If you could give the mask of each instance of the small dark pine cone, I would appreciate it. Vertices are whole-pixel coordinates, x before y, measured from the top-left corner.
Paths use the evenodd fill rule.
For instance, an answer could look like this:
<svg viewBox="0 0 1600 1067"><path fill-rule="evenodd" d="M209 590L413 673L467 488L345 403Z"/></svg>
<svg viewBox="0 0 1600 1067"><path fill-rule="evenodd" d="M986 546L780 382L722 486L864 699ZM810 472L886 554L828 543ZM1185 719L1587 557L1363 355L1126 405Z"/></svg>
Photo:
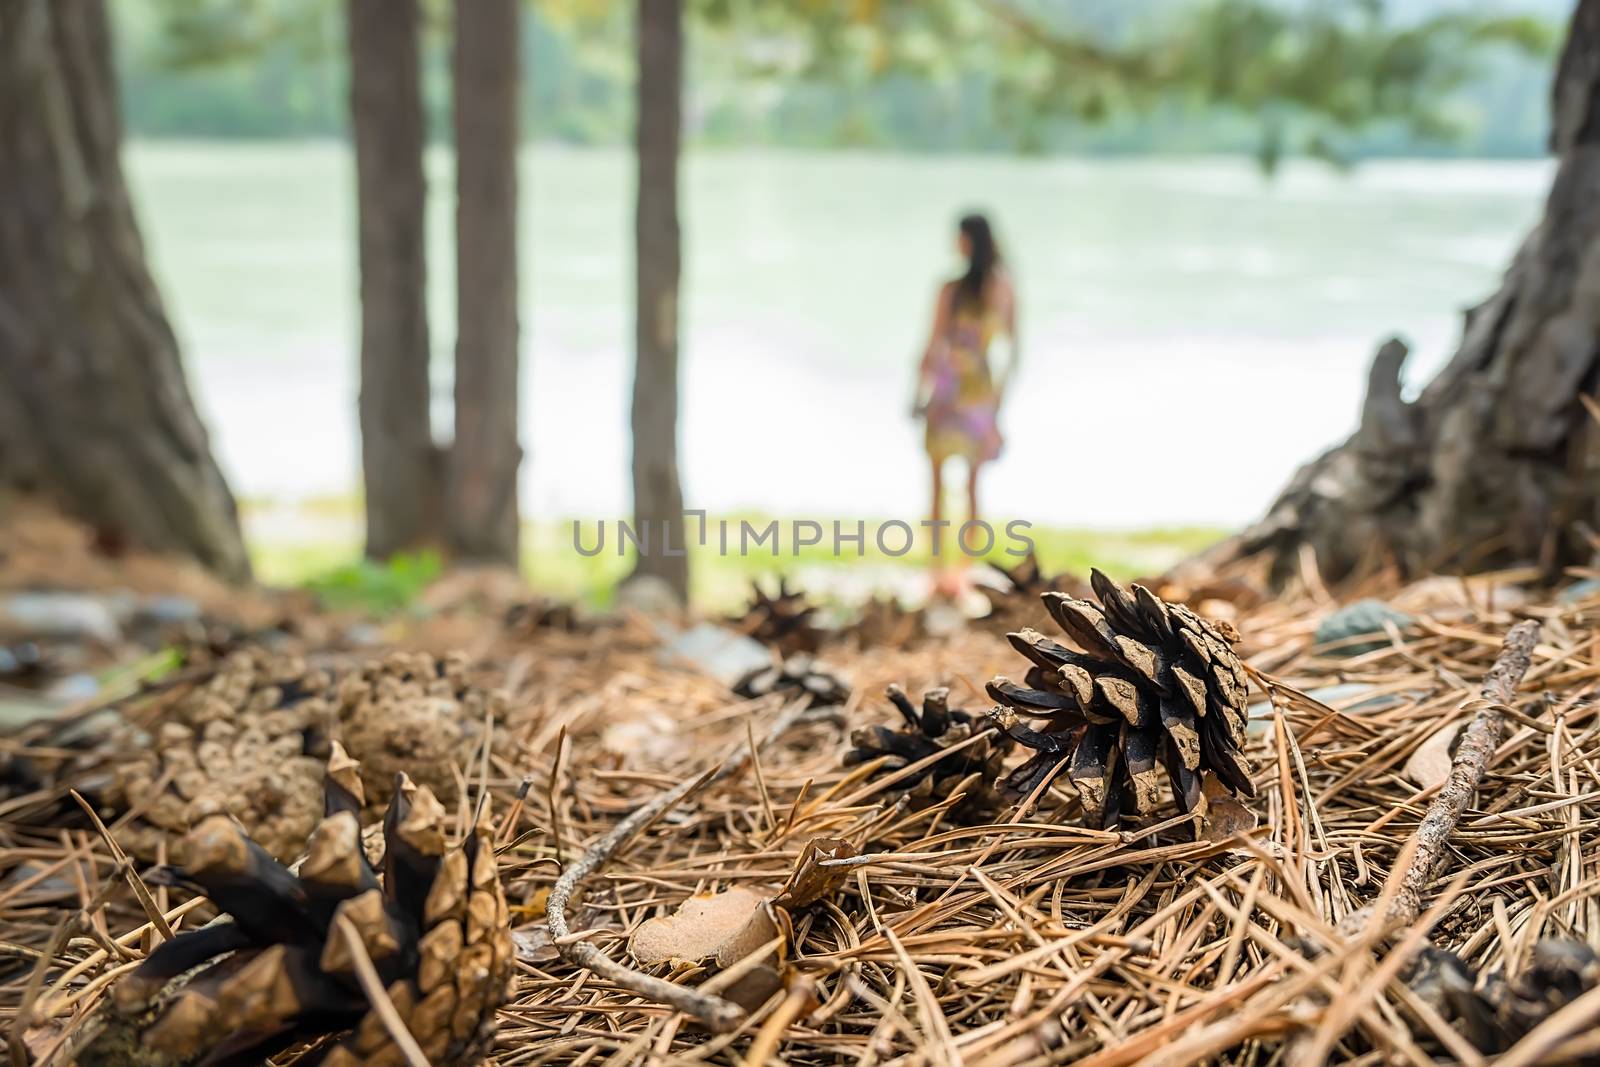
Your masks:
<svg viewBox="0 0 1600 1067"><path fill-rule="evenodd" d="M1505 1052L1535 1028L1586 993L1600 986L1600 956L1584 942L1561 939L1544 939L1534 944L1527 966L1509 979L1503 973L1493 972L1480 981L1474 971L1455 954L1430 946L1423 949L1404 980L1411 990L1454 1025L1478 1050L1490 1056ZM1589 1052L1560 1062L1593 1067L1600 1064L1600 1053Z"/></svg>
<svg viewBox="0 0 1600 1067"><path fill-rule="evenodd" d="M361 986L345 923L354 928L392 1004L430 1063L457 1066L481 1063L493 1043L496 1010L507 1000L515 952L487 823L482 820L458 846L446 847L446 810L428 789L400 774L383 826L382 877L367 862L359 820L363 788L356 764L335 744L325 780L325 817L312 833L298 876L277 862L221 810L198 821L185 840L185 866L156 868L146 881L203 893L232 919L186 932L160 946L114 988L103 1026L77 1062L83 1066L158 1063L164 1067L261 1061L291 1049L308 1050L296 1063L346 1067L407 1062Z"/></svg>
<svg viewBox="0 0 1600 1067"><path fill-rule="evenodd" d="M1086 822L1110 828L1122 814L1145 815L1157 810L1160 792L1157 763L1164 767L1180 810L1193 811L1201 795L1202 772L1210 771L1231 791L1253 797L1254 787L1241 751L1246 741L1247 689L1243 667L1230 646L1231 628L1204 620L1183 606L1164 602L1139 584L1126 589L1096 570L1090 580L1101 606L1058 593L1043 594L1044 607L1063 631L1084 651L1080 654L1028 628L1007 637L1032 664L1021 686L999 676L988 685L989 694L1006 707L992 714L1014 740L1039 754L1008 776L1003 786L1012 794L1028 794L1066 759L1065 775L1080 794ZM1018 724L1017 715L1044 720L1041 732Z"/></svg>
<svg viewBox="0 0 1600 1067"><path fill-rule="evenodd" d="M510 606L504 613L503 624L507 633L520 637L530 637L542 632L582 633L596 629L592 622L583 616L575 604L549 597L535 597Z"/></svg>
<svg viewBox="0 0 1600 1067"><path fill-rule="evenodd" d="M984 620L991 625L1014 629L1045 623L1047 617L1041 606L1041 598L1046 592L1067 593L1077 596L1088 592L1081 579L1069 573L1045 575L1035 553L1031 551L1016 566L1009 568L990 563L1002 576L1006 583L1004 589L985 588L981 590L991 606Z"/></svg>
<svg viewBox="0 0 1600 1067"><path fill-rule="evenodd" d="M776 596L771 596L759 584L753 582L751 599L743 614L732 620L735 627L763 645L785 656L801 653L815 653L821 644L822 634L816 624L816 606L809 601L804 592L789 588L785 579L780 577Z"/></svg>
<svg viewBox="0 0 1600 1067"><path fill-rule="evenodd" d="M906 609L893 594L884 596L874 595L863 604L855 621L849 628L848 633L855 638L860 648L906 648L919 642L928 636L927 618L925 612L919 609Z"/></svg>
<svg viewBox="0 0 1600 1067"><path fill-rule="evenodd" d="M747 699L753 699L777 692L792 696L803 695L813 707L841 706L849 700L852 688L846 681L808 654L795 654L777 664L760 668L745 675L733 687L735 694Z"/></svg>
<svg viewBox="0 0 1600 1067"><path fill-rule="evenodd" d="M920 713L898 685L889 685L886 695L906 722L900 729L876 725L855 730L843 761L848 767L887 757L878 775L887 775L983 733L988 736L933 762L919 771L894 782L887 788L919 807L938 802L960 791L967 795L960 808L969 814L992 809L1000 799L991 786L999 775L1011 740L967 711L949 707L949 689L941 687L925 692Z"/></svg>

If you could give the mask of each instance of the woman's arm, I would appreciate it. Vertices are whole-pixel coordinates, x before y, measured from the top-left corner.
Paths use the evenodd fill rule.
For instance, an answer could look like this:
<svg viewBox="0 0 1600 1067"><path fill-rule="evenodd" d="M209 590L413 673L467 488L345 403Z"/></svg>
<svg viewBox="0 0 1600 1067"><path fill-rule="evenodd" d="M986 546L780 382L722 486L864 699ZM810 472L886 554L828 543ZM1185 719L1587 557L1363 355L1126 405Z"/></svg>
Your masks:
<svg viewBox="0 0 1600 1067"><path fill-rule="evenodd" d="M932 374L935 359L945 341L949 327L952 283L945 283L937 293L932 324L929 335L919 366L915 387L913 405L915 411L919 414L926 401L925 393Z"/></svg>
<svg viewBox="0 0 1600 1067"><path fill-rule="evenodd" d="M1015 292L1008 274L1002 274L997 278L998 298L1006 335L1009 341L1006 365L997 383L997 391L1003 395L1015 376L1020 362L1020 339L1017 328L1017 304Z"/></svg>

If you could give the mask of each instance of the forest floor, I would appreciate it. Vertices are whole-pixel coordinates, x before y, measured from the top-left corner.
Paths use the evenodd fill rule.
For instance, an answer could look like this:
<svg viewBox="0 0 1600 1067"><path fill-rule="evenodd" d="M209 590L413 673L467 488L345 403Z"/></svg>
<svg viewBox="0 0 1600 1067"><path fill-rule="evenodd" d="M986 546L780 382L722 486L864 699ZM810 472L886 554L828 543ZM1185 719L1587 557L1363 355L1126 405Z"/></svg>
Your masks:
<svg viewBox="0 0 1600 1067"><path fill-rule="evenodd" d="M141 908L109 839L151 861L178 838L158 817L166 798L129 804L107 785L122 765L166 758L164 723L244 646L356 664L395 651L465 654L471 684L504 693L485 720L462 722L451 770L464 820L470 796L490 799L518 962L512 1002L499 1013L498 1063L984 1063L1415 1063L1550 1062L1590 1053L1600 1001L1588 994L1526 1026L1445 996L1415 973L1431 947L1454 952L1483 988L1536 967L1541 939L1600 936L1600 721L1593 698L1600 681L1600 588L1584 573L1544 588L1528 573L1384 582L1332 597L1314 579L1294 595L1266 599L1246 574L1205 591L1206 610L1231 617L1252 682L1250 744L1255 800L1214 800L1195 815L1146 818L1110 831L1084 827L1070 786L973 814L949 796L919 807L867 768L840 764L852 728L895 721L883 690L951 686L953 703L981 712L990 676L1021 673L1018 654L983 621L902 644L830 638L820 656L850 688L842 706L806 709L791 690L746 700L731 693L723 662L682 642L695 622L626 616L580 622L513 603L527 591L476 574L434 590L431 613L381 621L322 611L300 594L231 593L186 567L138 558L100 561L83 538L11 536L0 525L0 592L61 583L177 593L203 606L204 626L142 632L131 622L101 652L124 668L120 692L93 695L0 739L0 1017L18 1055L57 1056L106 1003L106 989L159 941L155 921L193 928L208 911L163 887ZM1386 941L1377 923L1340 931L1362 907L1390 900L1386 885L1451 767L1452 739L1477 712L1472 700L1515 621L1537 618L1543 630L1476 799L1454 827L1422 917ZM655 966L638 963L640 927L697 897L699 908L747 907L764 935L732 955L692 935ZM574 940L685 989L741 1003L737 1025L718 1034L624 979L569 963ZM585 856L593 862L569 912L574 939L553 940L547 911L557 879ZM1387 605L1364 634L1340 612L1359 595ZM95 804L111 830L98 834L67 790ZM656 817L618 839L624 818L654 805ZM1318 626L1338 618L1350 636L1318 642Z"/></svg>

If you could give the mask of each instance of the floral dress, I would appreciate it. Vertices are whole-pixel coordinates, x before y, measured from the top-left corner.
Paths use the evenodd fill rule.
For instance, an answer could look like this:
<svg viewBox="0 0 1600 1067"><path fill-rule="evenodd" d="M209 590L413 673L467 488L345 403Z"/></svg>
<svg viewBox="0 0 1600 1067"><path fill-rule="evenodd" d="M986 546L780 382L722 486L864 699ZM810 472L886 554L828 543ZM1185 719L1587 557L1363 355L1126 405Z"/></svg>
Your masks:
<svg viewBox="0 0 1600 1067"><path fill-rule="evenodd" d="M931 367L931 392L925 411L926 426L925 448L935 462L957 455L976 465L998 458L1003 444L997 421L999 398L988 364L988 346L999 329L998 316L991 308L959 304L953 311L951 323Z"/></svg>

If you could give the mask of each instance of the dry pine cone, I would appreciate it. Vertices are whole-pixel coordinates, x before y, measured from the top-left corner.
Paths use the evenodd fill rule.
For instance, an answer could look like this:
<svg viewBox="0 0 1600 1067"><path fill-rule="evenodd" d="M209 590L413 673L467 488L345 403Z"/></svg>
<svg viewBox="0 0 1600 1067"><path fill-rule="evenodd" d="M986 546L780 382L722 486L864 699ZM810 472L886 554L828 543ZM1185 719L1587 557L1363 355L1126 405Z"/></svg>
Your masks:
<svg viewBox="0 0 1600 1067"><path fill-rule="evenodd" d="M905 797L918 807L938 802L958 792L967 794L959 808L969 815L992 809L999 799L991 786L999 775L1011 740L965 710L949 708L949 689L941 687L925 692L920 713L899 686L890 684L885 694L906 722L899 730L877 725L855 730L843 763L853 766L887 756L876 777L885 776L983 733L988 736L942 758L886 787L894 794Z"/></svg>
<svg viewBox="0 0 1600 1067"><path fill-rule="evenodd" d="M1600 956L1583 941L1544 939L1535 943L1524 968L1511 977L1496 971L1481 979L1456 954L1430 946L1423 949L1406 979L1407 985L1487 1056L1502 1053L1563 1008L1600 985ZM1590 1066L1600 1064L1600 1052L1591 1051L1563 1062Z"/></svg>
<svg viewBox="0 0 1600 1067"><path fill-rule="evenodd" d="M809 654L795 654L781 662L749 672L732 687L736 695L750 700L778 692L790 696L802 694L810 706L825 707L846 704L851 694L850 684Z"/></svg>
<svg viewBox="0 0 1600 1067"><path fill-rule="evenodd" d="M114 811L138 809L141 819L118 829L119 844L136 855L153 858L169 833L180 834L189 828L191 808L219 796L260 845L280 860L292 859L321 814L322 760L314 753L334 731L336 717L332 674L300 657L253 649L230 654L209 678L165 711L152 736L134 725L120 729L112 744L113 780L104 802Z"/></svg>
<svg viewBox="0 0 1600 1067"><path fill-rule="evenodd" d="M1059 626L1085 652L1080 653L1027 628L1007 638L1032 664L1022 686L999 676L988 685L989 694L1006 707L993 713L1004 730L1038 755L1012 773L1004 784L1010 793L1029 794L1066 758L1066 776L1076 788L1088 823L1109 827L1124 813L1143 815L1156 811L1160 792L1157 764L1164 765L1179 809L1192 812L1200 798L1203 772L1210 771L1232 792L1254 796L1254 788L1241 752L1246 741L1247 693L1245 673L1230 644L1231 632L1199 617L1186 607L1162 601L1140 585L1124 588L1096 570L1090 580L1101 606L1058 593L1043 594L1044 606ZM1019 724L1017 714L1045 720L1039 733Z"/></svg>
<svg viewBox="0 0 1600 1067"><path fill-rule="evenodd" d="M105 802L114 811L138 808L142 819L118 830L119 843L138 856L153 857L168 835L186 832L197 809L202 811L218 797L258 843L279 860L291 860L321 815L322 762L336 738L360 761L368 799L375 807L387 802L397 770L411 769L446 803L456 800L455 770L476 724L500 706L498 695L468 683L463 659L397 651L340 675L299 658L253 649L231 654L207 680L165 712L153 738L140 728L125 728L113 743L114 779Z"/></svg>
<svg viewBox="0 0 1600 1067"><path fill-rule="evenodd" d="M780 577L776 596L769 596L759 583L752 583L752 597L743 615L732 620L735 627L761 644L786 656L799 653L815 653L822 643L822 634L815 622L816 608L802 591L789 588L785 579Z"/></svg>
<svg viewBox="0 0 1600 1067"><path fill-rule="evenodd" d="M885 596L874 595L864 602L856 619L849 629L849 634L855 638L860 648L907 648L928 637L927 618L925 612L919 609L907 610L892 593Z"/></svg>
<svg viewBox="0 0 1600 1067"><path fill-rule="evenodd" d="M288 871L220 811L200 820L186 838L186 865L154 869L146 880L203 893L232 918L181 934L160 946L114 988L104 1027L77 1060L83 1066L153 1063L174 1067L205 1063L258 1063L281 1052L322 1042L301 1063L346 1067L407 1062L362 988L348 934L356 934L395 1010L431 1064L467 1065L482 1062L492 1044L496 1010L507 1000L515 950L486 819L456 847L446 847L446 811L432 793L400 774L383 827L382 879L367 862L359 821L363 788L356 764L335 743L325 782L325 816L313 832L298 876Z"/></svg>
<svg viewBox="0 0 1600 1067"><path fill-rule="evenodd" d="M1080 578L1065 572L1048 576L1043 573L1036 554L1031 551L1014 567L1006 568L994 563L989 564L1002 575L1006 583L1004 589L981 588L991 608L984 618L990 626L1014 629L1044 624L1047 617L1041 606L1041 598L1046 592L1066 593L1076 596L1087 594L1087 590Z"/></svg>

